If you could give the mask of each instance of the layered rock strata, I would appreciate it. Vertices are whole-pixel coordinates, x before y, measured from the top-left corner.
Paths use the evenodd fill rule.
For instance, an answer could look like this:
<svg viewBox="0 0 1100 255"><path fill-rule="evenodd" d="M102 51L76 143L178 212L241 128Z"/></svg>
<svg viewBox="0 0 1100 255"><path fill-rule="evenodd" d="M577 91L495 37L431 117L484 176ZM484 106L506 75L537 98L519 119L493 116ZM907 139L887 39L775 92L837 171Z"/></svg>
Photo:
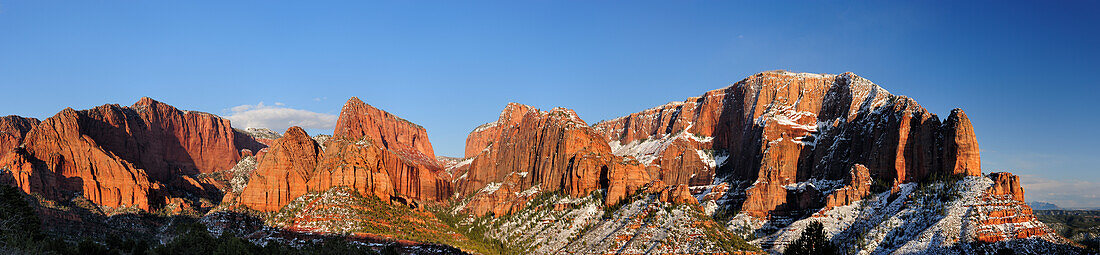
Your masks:
<svg viewBox="0 0 1100 255"><path fill-rule="evenodd" d="M972 206L970 219L972 227L973 239L989 243L1013 239L1023 239L1032 237L1055 238L1052 230L1037 220L1031 208L1024 201L1024 191L1020 185L1018 177L1010 173L998 172L989 174L989 178L994 182L982 195L979 199L979 203Z"/></svg>

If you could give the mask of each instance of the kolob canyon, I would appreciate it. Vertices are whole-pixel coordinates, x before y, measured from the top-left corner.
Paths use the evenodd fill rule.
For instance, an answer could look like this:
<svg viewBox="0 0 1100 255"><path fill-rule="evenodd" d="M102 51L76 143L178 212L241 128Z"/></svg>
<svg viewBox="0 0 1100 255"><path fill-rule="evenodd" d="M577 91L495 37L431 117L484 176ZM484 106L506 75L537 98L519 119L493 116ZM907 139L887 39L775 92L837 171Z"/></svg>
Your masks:
<svg viewBox="0 0 1100 255"><path fill-rule="evenodd" d="M910 97L897 95L851 72L837 75L769 71L750 76L725 88L592 124L568 108L541 109L517 103L504 104L498 118L470 129L462 157L437 156L425 128L354 97L347 100L330 135L310 134L296 126L279 133L268 130L234 128L229 120L209 113L182 110L146 97L129 106L109 104L85 110L66 109L44 120L14 116L0 117L0 182L23 192L46 231L95 238L172 239L164 229L190 218L217 235L234 235L256 244L301 246L318 240L339 239L383 250L391 248L402 253L669 254L750 254L784 252L810 224L822 223L826 238L843 252L863 254L922 253L981 253L1007 249L1054 253L1082 252L1079 245L1056 234L1033 215L1017 176L1004 172L983 172L979 139L966 113L958 108L942 116L929 112Z"/></svg>

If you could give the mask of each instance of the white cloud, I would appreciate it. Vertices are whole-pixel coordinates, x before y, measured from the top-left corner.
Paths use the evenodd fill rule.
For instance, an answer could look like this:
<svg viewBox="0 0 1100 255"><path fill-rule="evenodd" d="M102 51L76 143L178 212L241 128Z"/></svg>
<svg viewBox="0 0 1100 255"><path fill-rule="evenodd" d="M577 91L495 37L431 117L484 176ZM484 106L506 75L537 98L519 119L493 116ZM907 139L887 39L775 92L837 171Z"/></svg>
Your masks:
<svg viewBox="0 0 1100 255"><path fill-rule="evenodd" d="M305 110L288 108L282 103L276 103L272 107L261 102L255 105L241 105L229 108L232 114L226 118L230 119L234 127L268 128L276 132L282 132L291 126L299 126L305 129L332 129L337 121L338 116L330 114L313 112Z"/></svg>
<svg viewBox="0 0 1100 255"><path fill-rule="evenodd" d="M1061 207L1073 208L1090 207L1100 207L1100 192L1097 192L1100 183L1076 180L1074 181L1065 181L1048 179L1031 175L1021 175L1021 186L1024 188L1027 201L1040 201L1053 203Z"/></svg>

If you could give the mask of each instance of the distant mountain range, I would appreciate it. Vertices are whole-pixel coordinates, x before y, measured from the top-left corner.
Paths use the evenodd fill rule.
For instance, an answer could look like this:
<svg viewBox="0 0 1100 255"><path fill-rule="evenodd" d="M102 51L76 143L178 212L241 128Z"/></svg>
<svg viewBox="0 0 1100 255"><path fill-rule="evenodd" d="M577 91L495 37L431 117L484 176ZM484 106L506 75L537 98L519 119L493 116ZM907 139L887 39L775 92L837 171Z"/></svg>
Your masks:
<svg viewBox="0 0 1100 255"><path fill-rule="evenodd" d="M1052 203L1037 201L1026 203L1030 206L1035 210L1060 210L1063 208L1058 207L1058 206Z"/></svg>

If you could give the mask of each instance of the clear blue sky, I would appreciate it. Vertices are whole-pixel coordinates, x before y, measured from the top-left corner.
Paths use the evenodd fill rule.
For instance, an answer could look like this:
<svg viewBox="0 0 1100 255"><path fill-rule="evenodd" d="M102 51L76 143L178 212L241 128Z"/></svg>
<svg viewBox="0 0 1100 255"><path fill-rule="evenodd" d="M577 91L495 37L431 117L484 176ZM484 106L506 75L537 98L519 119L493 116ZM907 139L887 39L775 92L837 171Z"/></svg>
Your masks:
<svg viewBox="0 0 1100 255"><path fill-rule="evenodd" d="M910 96L935 113L945 115L951 108L964 107L973 122L982 147L984 171L1008 170L1024 176L1029 198L1073 206L1100 206L1099 150L1096 77L1100 68L1100 5L1096 2L894 2L706 2L684 1L646 2L538 1L469 2L452 1L340 2L317 3L275 1L170 3L165 1L0 1L0 113L45 118L66 107L83 109L106 103L131 104L145 95L182 108L230 116L234 107L297 109L302 113L337 114L345 100L352 96L427 127L438 155L461 156L466 134L480 123L492 121L507 102L518 102L544 108L559 106L574 108L590 124L722 87L759 71L779 69L819 73L856 72L897 94ZM313 127L312 133L332 131Z"/></svg>

